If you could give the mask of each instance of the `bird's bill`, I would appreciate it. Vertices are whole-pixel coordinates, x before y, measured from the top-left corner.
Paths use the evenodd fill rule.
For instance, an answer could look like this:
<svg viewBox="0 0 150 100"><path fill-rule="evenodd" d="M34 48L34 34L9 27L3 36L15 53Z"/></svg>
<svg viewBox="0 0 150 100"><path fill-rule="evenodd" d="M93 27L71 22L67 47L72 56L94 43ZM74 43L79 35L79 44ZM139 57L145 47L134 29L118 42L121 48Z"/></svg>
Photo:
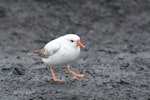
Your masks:
<svg viewBox="0 0 150 100"><path fill-rule="evenodd" d="M86 47L84 44L79 41L77 41L77 45L84 48Z"/></svg>

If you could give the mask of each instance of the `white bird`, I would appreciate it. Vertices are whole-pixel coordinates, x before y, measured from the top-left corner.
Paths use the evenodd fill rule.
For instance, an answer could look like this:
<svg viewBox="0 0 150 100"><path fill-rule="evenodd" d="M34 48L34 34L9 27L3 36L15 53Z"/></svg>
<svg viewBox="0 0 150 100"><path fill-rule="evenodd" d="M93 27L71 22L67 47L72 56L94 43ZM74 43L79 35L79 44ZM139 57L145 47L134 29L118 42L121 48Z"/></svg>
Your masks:
<svg viewBox="0 0 150 100"><path fill-rule="evenodd" d="M78 58L80 54L80 47L86 48L84 44L80 42L80 37L78 35L72 34L68 34L63 36L62 36L47 43L44 47L44 48L37 50L34 51L29 54L36 54L42 57L42 61L46 64L50 66L50 71L52 75L53 80L56 82L63 82L63 80L57 79L54 73L52 65L53 66L62 66L67 65L67 71L73 75L74 76L73 79L76 79L76 77L82 78L86 75L82 74L78 74L73 71L69 68L69 64Z"/></svg>

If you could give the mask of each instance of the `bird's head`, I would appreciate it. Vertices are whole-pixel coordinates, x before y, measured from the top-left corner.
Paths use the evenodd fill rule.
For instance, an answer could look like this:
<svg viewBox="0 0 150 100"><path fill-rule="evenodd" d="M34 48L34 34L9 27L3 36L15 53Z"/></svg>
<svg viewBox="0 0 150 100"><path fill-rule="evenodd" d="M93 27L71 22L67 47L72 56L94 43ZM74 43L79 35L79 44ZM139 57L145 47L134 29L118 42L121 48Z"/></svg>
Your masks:
<svg viewBox="0 0 150 100"><path fill-rule="evenodd" d="M85 48L85 45L80 41L80 37L78 35L72 34L68 34L64 36L65 39L68 44L68 45L76 47L81 47Z"/></svg>

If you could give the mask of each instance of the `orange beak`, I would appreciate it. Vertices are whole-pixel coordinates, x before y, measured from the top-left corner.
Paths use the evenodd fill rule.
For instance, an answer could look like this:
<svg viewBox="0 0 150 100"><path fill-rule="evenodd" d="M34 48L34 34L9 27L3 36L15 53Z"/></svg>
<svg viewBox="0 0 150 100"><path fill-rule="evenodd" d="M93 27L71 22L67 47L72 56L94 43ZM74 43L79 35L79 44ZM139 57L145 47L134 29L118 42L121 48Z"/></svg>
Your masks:
<svg viewBox="0 0 150 100"><path fill-rule="evenodd" d="M77 43L78 46L85 48L86 46L78 40Z"/></svg>

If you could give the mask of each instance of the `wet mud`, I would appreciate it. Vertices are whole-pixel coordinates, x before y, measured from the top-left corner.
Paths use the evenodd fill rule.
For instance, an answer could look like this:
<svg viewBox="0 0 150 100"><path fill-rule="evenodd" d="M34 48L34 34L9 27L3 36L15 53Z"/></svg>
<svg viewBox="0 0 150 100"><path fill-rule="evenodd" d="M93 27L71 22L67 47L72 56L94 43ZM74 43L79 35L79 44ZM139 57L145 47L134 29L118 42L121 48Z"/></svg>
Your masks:
<svg viewBox="0 0 150 100"><path fill-rule="evenodd" d="M150 27L150 0L115 0L117 1L109 0L67 0L0 0L0 60L0 100L150 100ZM55 72L57 77L65 81L61 83L57 83L53 82L49 70L49 66L44 64L38 56L28 56L27 53L36 49L42 48L49 41L60 36L69 33L77 34L81 37L81 41L86 45L87 49L82 49L81 55L78 60L71 64L71 69L79 73L84 73L86 77L82 79L73 80L73 76L67 73L64 67L55 67Z"/></svg>

